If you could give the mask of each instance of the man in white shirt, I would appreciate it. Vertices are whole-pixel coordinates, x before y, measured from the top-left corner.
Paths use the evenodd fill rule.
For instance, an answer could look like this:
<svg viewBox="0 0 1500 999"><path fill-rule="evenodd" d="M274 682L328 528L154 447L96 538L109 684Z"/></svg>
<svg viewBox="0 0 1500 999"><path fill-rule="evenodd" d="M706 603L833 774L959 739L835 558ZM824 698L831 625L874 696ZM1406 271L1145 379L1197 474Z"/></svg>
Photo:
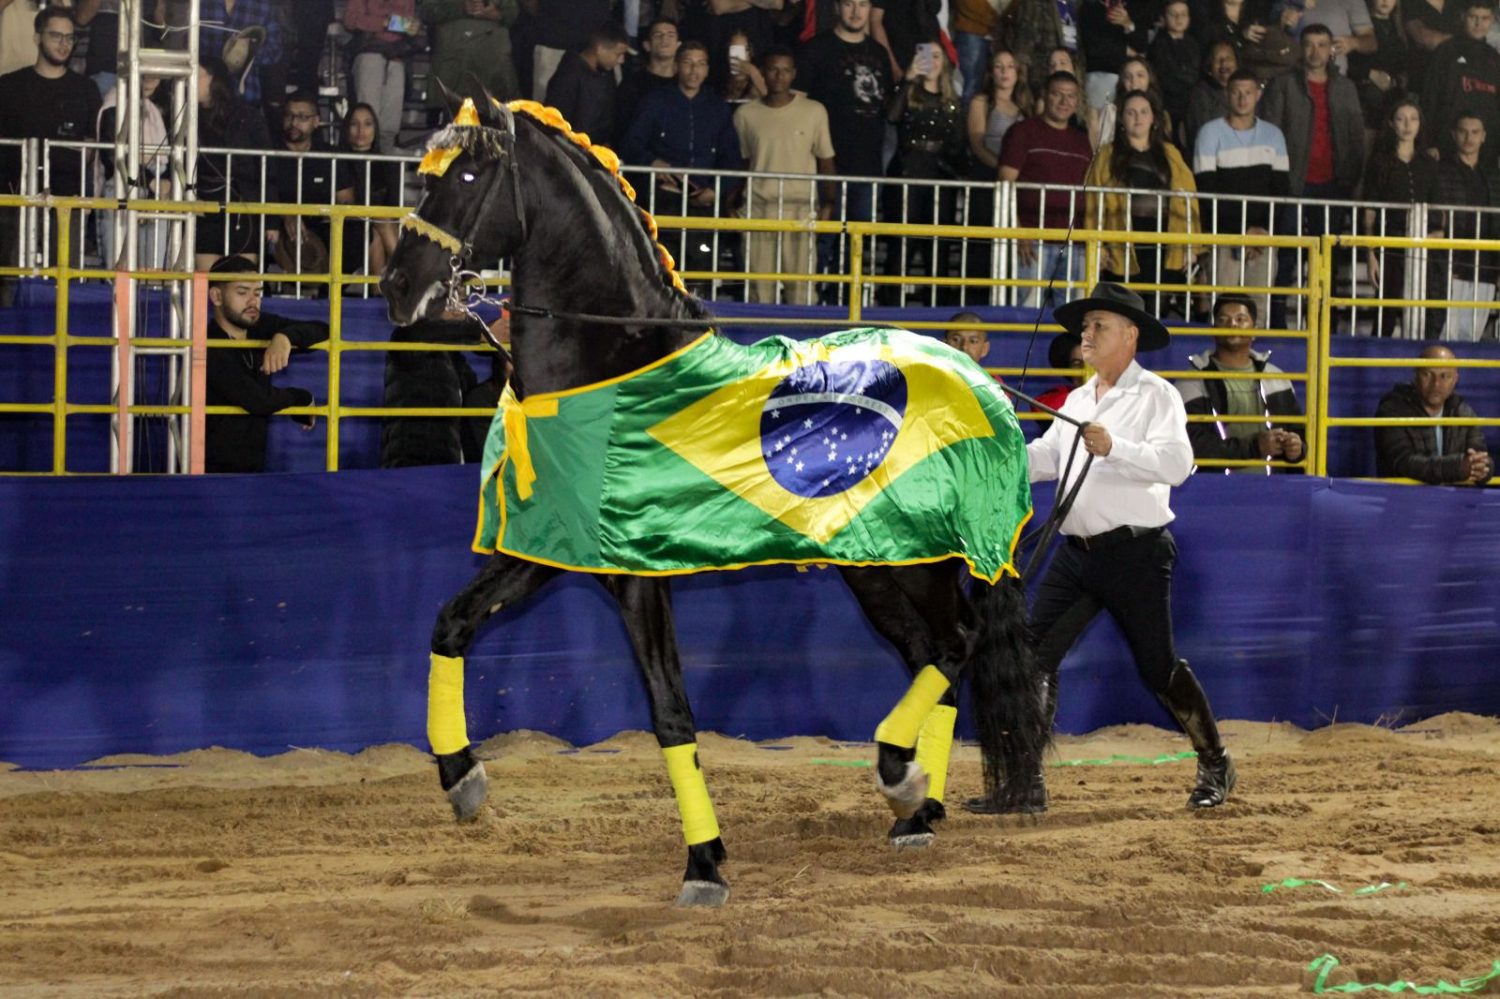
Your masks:
<svg viewBox="0 0 1500 999"><path fill-rule="evenodd" d="M1219 806L1235 785L1235 768L1223 746L1209 702L1185 660L1176 658L1171 625L1170 588L1177 547L1167 525L1175 518L1169 506L1170 487L1183 483L1194 468L1183 401L1172 385L1135 362L1136 350L1157 350L1169 345L1167 328L1146 312L1140 296L1116 284L1100 283L1091 297L1064 304L1055 311L1056 322L1081 337L1083 360L1096 374L1069 395L1060 412L1083 426L1056 419L1042 437L1028 445L1031 481L1059 480L1058 497L1065 497L1081 477L1084 481L1060 526L1063 540L1037 592L1031 612L1030 629L1038 670L1047 682L1048 716L1055 712L1058 670L1062 659L1100 609L1109 611L1130 645L1139 674L1187 733L1198 755L1197 780L1187 802L1190 809ZM1046 790L1041 773L1037 774L1029 811L1046 810ZM995 810L986 799L971 803L978 812ZM1086 454L1068 464L1075 445Z"/></svg>

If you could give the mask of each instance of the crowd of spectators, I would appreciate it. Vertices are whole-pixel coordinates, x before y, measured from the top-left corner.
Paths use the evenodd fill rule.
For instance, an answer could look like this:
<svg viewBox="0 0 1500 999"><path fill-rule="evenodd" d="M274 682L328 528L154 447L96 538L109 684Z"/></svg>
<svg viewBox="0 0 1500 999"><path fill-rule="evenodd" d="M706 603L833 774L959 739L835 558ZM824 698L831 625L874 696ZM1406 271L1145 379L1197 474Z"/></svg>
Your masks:
<svg viewBox="0 0 1500 999"><path fill-rule="evenodd" d="M250 150L329 151L393 154L436 122L419 113L455 95L542 99L634 165L683 170L655 175L659 205L688 214L951 223L961 217L958 189L831 181L835 177L1038 182L1054 191L1018 195L1017 224L1062 229L1089 224L1143 233L1143 242L1108 246L1102 272L1125 281L1298 287L1305 257L1293 248L1152 246L1150 233L1315 234L1360 223L1391 235L1494 236L1490 215L1452 211L1412 222L1404 211L1354 213L1352 202L1500 207L1500 36L1489 0L1275 0L476 0L149 0L142 15L148 44L195 2L207 33L199 145ZM111 135L118 0L0 0L0 137L93 138ZM398 180L290 161L254 177L219 154L202 156L193 185L199 198L301 201L390 194ZM271 261L326 242L326 233L272 225L264 240L241 219L202 226L198 249ZM741 259L752 273L810 274L832 266L840 243L789 235L751 239ZM1496 260L1472 254L1428 255L1428 297L1485 302L1494 298ZM1017 246L1018 278L1083 274L1082 265L1064 243ZM1469 340L1493 333L1490 309L1430 310L1422 336ZM1399 299L1412 275L1404 252L1372 249L1360 262L1371 289ZM953 273L964 252L936 245L901 256L909 273ZM824 182L717 184L704 171L748 168L757 173L824 175ZM812 301L812 282L752 280L745 291L758 300ZM56 157L47 181L53 193L80 193L91 181L76 158ZM1151 304L1164 313L1207 320L1208 299L1158 291ZM686 267L711 270L722 251L719 240L687 239ZM968 188L967 218L990 218L994 190ZM1272 326L1286 325L1287 297L1263 295L1256 304ZM1071 191L1084 184L1159 193L1083 199ZM370 269L389 251L389 232L367 226ZM164 133L165 87L145 111L150 134ZM1371 332L1394 335L1404 310L1386 308ZM1289 195L1324 204L1273 210L1269 200ZM107 159L92 171L97 186L115 174ZM426 65L423 93L411 88L416 64ZM987 263L990 250L968 250L968 264ZM163 193L154 175L136 193ZM3 180L16 189L13 155Z"/></svg>
<svg viewBox="0 0 1500 999"><path fill-rule="evenodd" d="M1051 193L1019 192L1016 224L1062 230L1088 223L1142 235L1142 241L1106 245L1099 265L1104 279L1174 285L1211 273L1214 283L1257 288L1303 284L1296 251L1155 244L1154 233L1342 232L1357 217L1368 231L1378 203L1500 207L1500 37L1489 0L1270 0L590 0L147 0L142 27L147 44L159 44L194 2L209 34L198 96L200 147L293 154L247 169L222 152L201 154L192 181L196 197L218 200L390 204L400 199L402 169L371 157L411 150L454 96L542 99L633 166L654 166L657 206L685 214L955 222L957 190L839 181L838 177L1044 183ZM117 0L0 0L0 138L112 139L116 127L115 54L120 30ZM1184 383L1191 404L1210 414L1264 415L1266 421L1195 424L1199 455L1297 463L1303 447L1298 427L1275 418L1299 413L1289 385L1262 378ZM198 224L199 265L236 253L238 264L314 272L327 269L328 220L290 215L258 227L246 216L214 214ZM1490 337L1500 254L1428 252L1427 295L1481 305L1427 310L1425 339ZM1164 289L1148 294L1154 311L1238 327L1286 324L1286 298L1262 293L1197 300ZM833 265L838 238L762 233L745 240L743 264L751 274L812 275ZM1500 237L1500 214L1437 210L1424 220L1389 212L1379 223L1388 235ZM110 154L54 157L45 175L52 194L103 193L119 171ZM1456 405L1443 369L1427 368L1387 400L1390 411L1446 412ZM1018 243L1019 277L1082 276L1076 244ZM1191 363L1206 371L1274 373L1246 335L1227 336ZM1402 298L1412 275L1406 250L1370 249L1360 263L1380 297ZM171 110L164 87L148 77L140 97L145 142L165 144ZM347 267L378 272L396 239L392 224L368 223ZM751 301L812 303L817 284L759 277L745 283ZM1444 480L1472 481L1489 471L1484 460L1434 435ZM939 274L955 260L936 243L903 256L901 265ZM688 239L685 269L714 269L719 241ZM987 218L995 188L969 187L969 217ZM165 195L170 179L153 171L132 179L137 194ZM1396 445L1382 439L1383 471L1414 468ZM709 172L745 169L777 179L725 184ZM96 251L107 259L118 239L102 216ZM1402 310L1384 309L1373 333L1393 335ZM1287 195L1326 203L1318 208L1271 207ZM0 179L17 191L20 164L11 156ZM415 93L411 81L424 64L428 85Z"/></svg>

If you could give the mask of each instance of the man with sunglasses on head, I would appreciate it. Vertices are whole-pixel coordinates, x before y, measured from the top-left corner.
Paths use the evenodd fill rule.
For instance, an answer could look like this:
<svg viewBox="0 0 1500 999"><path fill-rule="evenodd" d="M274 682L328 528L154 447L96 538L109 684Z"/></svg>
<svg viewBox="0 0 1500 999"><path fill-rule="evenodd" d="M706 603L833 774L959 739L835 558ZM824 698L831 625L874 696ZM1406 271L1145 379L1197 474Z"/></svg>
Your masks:
<svg viewBox="0 0 1500 999"><path fill-rule="evenodd" d="M73 141L94 140L102 99L94 83L69 68L79 31L71 9L51 7L37 14L33 23L37 47L36 63L0 77L0 138L14 139L34 138ZM84 195L84 158L76 151L53 151L45 191L56 196ZM0 169L0 191L19 194L21 181L19 157L13 148L4 150L4 167ZM15 210L0 211L5 263L11 265L16 231ZM72 213L72 261L77 266L82 256L80 213ZM58 234L55 224L51 229L49 261L55 263ZM36 165L38 185L43 177L40 162Z"/></svg>

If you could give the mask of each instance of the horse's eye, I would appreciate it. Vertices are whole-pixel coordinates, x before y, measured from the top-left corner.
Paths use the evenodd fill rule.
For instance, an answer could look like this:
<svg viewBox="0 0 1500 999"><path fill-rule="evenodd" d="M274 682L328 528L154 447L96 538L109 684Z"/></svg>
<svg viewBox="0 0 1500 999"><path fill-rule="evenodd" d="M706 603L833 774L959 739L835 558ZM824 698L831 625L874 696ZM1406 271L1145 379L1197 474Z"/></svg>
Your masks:
<svg viewBox="0 0 1500 999"><path fill-rule="evenodd" d="M477 176L472 172L468 171L464 171L461 175L461 179L463 183L470 184L474 182Z"/></svg>

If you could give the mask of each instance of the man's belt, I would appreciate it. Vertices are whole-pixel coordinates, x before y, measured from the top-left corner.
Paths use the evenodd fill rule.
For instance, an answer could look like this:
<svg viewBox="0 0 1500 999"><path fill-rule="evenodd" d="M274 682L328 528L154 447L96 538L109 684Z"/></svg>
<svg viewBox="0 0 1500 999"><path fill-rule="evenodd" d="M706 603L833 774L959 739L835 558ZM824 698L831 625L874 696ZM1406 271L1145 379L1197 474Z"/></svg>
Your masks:
<svg viewBox="0 0 1500 999"><path fill-rule="evenodd" d="M1104 549L1143 537L1155 537L1162 533L1163 527L1147 528L1127 525L1093 536L1080 536L1066 535L1066 541L1073 547L1088 551Z"/></svg>

